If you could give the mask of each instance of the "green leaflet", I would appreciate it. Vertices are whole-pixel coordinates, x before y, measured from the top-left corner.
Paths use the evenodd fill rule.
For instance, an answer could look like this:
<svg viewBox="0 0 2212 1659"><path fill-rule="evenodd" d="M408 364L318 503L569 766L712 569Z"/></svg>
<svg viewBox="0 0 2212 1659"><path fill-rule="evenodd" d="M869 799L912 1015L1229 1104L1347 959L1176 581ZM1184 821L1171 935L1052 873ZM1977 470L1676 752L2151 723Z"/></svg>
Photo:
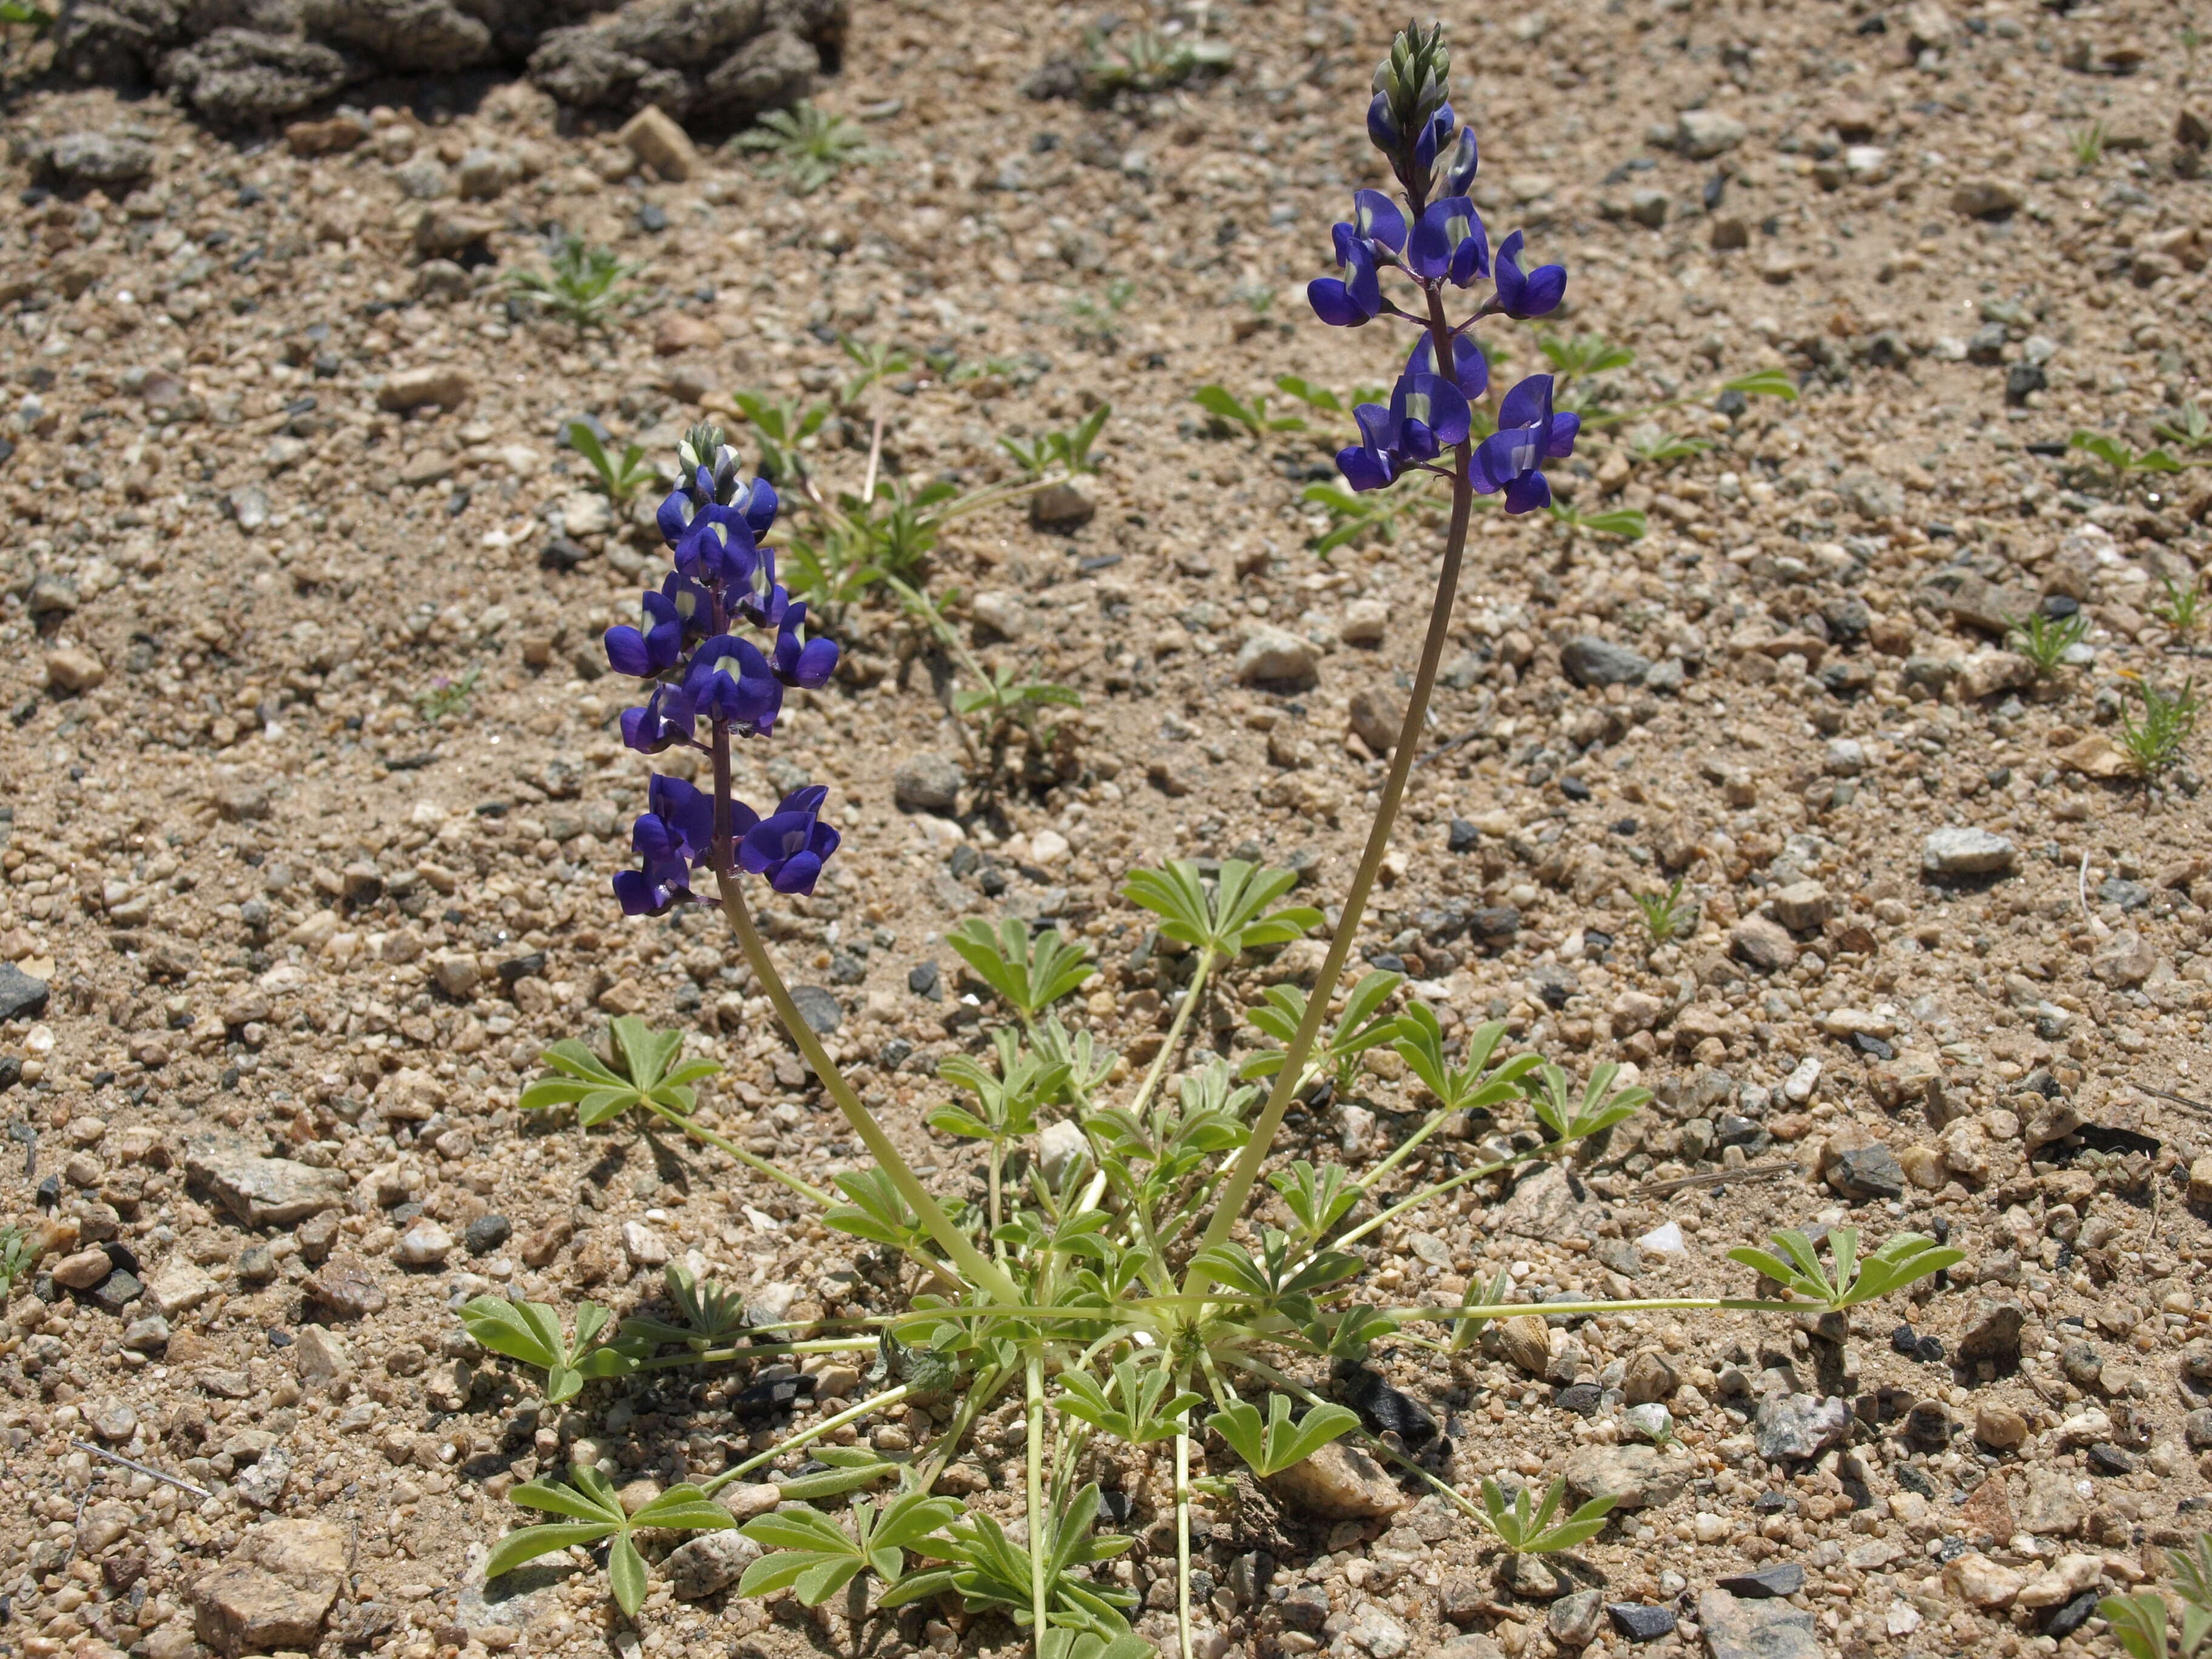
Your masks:
<svg viewBox="0 0 2212 1659"><path fill-rule="evenodd" d="M1118 1360L1105 1386L1086 1373L1071 1369L1060 1376L1061 1394L1053 1401L1059 1411L1135 1446L1173 1438L1190 1407L1204 1403L1200 1395L1185 1390L1168 1395L1172 1380L1163 1364L1139 1366L1132 1358Z"/></svg>
<svg viewBox="0 0 2212 1659"><path fill-rule="evenodd" d="M485 1296L472 1299L459 1310L465 1329L487 1349L545 1371L544 1396L549 1403L559 1403L576 1395L585 1380L626 1375L652 1346L625 1338L601 1346L595 1342L611 1316L609 1310L588 1301L578 1305L572 1337L562 1338L557 1314L550 1305Z"/></svg>
<svg viewBox="0 0 2212 1659"><path fill-rule="evenodd" d="M1862 1261L1858 1255L1859 1231L1856 1228L1830 1228L1826 1235L1832 1256L1832 1271L1822 1269L1814 1242L1802 1231L1788 1228L1771 1234L1774 1251L1741 1246L1728 1252L1729 1259L1750 1267L1795 1294L1837 1311L1875 1300L1964 1260L1964 1252L1913 1232L1898 1235Z"/></svg>
<svg viewBox="0 0 2212 1659"><path fill-rule="evenodd" d="M716 1063L702 1060L678 1064L684 1034L654 1030L634 1016L622 1016L611 1022L610 1054L604 1058L574 1038L561 1040L543 1051L540 1060L555 1072L526 1085L516 1103L521 1109L544 1109L562 1104L574 1104L582 1127L594 1127L639 1106L658 1106L679 1114L690 1114L697 1103L692 1084L720 1070Z"/></svg>
<svg viewBox="0 0 2212 1659"><path fill-rule="evenodd" d="M1297 885L1294 871L1263 868L1241 860L1224 861L1217 880L1209 884L1189 861L1176 860L1159 869L1140 868L1129 873L1122 890L1127 899L1163 918L1160 932L1168 938L1232 962L1249 948L1291 942L1322 920L1319 910L1297 905L1270 913L1267 908Z"/></svg>
<svg viewBox="0 0 2212 1659"><path fill-rule="evenodd" d="M492 1550L485 1564L486 1578L497 1577L532 1559L552 1552L611 1539L607 1575L616 1601L633 1620L644 1601L647 1573L632 1538L638 1530L708 1531L734 1527L734 1518L694 1484L672 1486L633 1515L626 1514L611 1483L598 1469L581 1464L570 1466L571 1486L536 1480L514 1488L508 1497L517 1505L567 1517L567 1522L528 1527L506 1534Z"/></svg>
<svg viewBox="0 0 2212 1659"><path fill-rule="evenodd" d="M1024 921L1007 916L995 932L980 918L970 918L946 935L946 942L1007 1006L1026 1019L1033 1019L1051 1005L1072 993L1097 971L1088 945L1066 942L1055 928L1043 928L1032 939Z"/></svg>
<svg viewBox="0 0 2212 1659"><path fill-rule="evenodd" d="M1509 1549L1517 1553L1544 1553L1571 1548L1602 1531L1607 1518L1620 1499L1613 1494L1592 1498L1564 1522L1553 1524L1565 1491L1565 1480L1555 1480L1538 1508L1531 1514L1528 1488L1522 1486L1509 1506L1495 1480L1486 1479L1482 1487L1482 1503L1491 1528Z"/></svg>
<svg viewBox="0 0 2212 1659"><path fill-rule="evenodd" d="M1268 1476L1303 1461L1358 1425L1358 1415L1347 1408L1330 1402L1315 1406L1294 1424L1290 1419L1290 1401L1280 1393L1269 1395L1267 1417L1263 1426L1259 1410L1249 1401L1240 1401L1211 1416L1206 1422L1259 1476Z"/></svg>
<svg viewBox="0 0 2212 1659"><path fill-rule="evenodd" d="M872 1499L855 1499L848 1508L854 1530L850 1535L831 1518L807 1507L786 1508L746 1522L740 1532L772 1551L749 1565L740 1581L738 1593L750 1598L790 1588L805 1606L818 1606L863 1571L872 1572L888 1587L897 1583L904 1572L904 1553L961 1512L956 1500L906 1492L892 1498L878 1510Z"/></svg>

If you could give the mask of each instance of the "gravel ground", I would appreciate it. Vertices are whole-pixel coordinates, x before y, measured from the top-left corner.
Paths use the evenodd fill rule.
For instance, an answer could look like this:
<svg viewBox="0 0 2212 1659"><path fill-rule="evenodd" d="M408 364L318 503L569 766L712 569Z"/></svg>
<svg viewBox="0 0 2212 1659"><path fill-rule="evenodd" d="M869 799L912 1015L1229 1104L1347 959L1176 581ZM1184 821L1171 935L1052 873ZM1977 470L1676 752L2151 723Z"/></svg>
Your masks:
<svg viewBox="0 0 2212 1659"><path fill-rule="evenodd" d="M1012 477L1000 436L1070 428L1103 399L1103 472L1031 513L1017 501L957 523L937 550L973 650L1080 690L1049 744L963 738L942 698L961 673L890 613L854 606L821 693L793 694L770 759L742 757L743 793L827 782L847 838L832 877L767 925L837 1053L915 1162L956 1191L975 1174L921 1119L982 1015L941 935L965 915L1056 918L1098 951L1078 1018L1137 1068L1158 1049L1179 981L1119 892L1131 866L1170 856L1296 861L1316 905L1348 879L1409 682L1437 553L1431 526L1316 557L1303 493L1339 430L1224 436L1188 401L1284 374L1340 388L1382 376L1376 333L1328 334L1298 288L1321 269L1329 222L1380 169L1359 128L1383 25L1317 1L1176 14L1232 49L1223 72L1101 104L1061 95L1083 20L1038 8L914 5L859 15L824 104L859 118L880 158L799 198L723 151L688 159L662 135L580 130L524 84L423 83L326 122L241 144L154 104L39 79L23 52L9 91L0 421L0 1203L42 1248L0 1335L1 1641L33 1659L193 1659L201 1648L283 1652L1018 1651L1000 1622L921 1611L855 1632L837 1608L676 1599L659 1575L637 1630L611 1618L592 1571L552 1566L483 1585L507 1488L592 1443L624 1481L710 1474L819 1409L763 1417L741 1376L597 1387L564 1409L463 1335L452 1310L471 1294L630 1310L692 1261L787 1317L893 1305L896 1273L718 1153L526 1121L514 1109L541 1048L613 1013L678 1027L721 1065L703 1115L812 1174L859 1153L704 917L624 922L606 897L647 769L621 746L597 635L629 615L649 554L559 441L588 414L656 457L732 394L824 396L849 370L839 335L915 355L816 436L808 465L827 489L857 489L873 421L891 477ZM1709 447L1674 460L1593 432L1552 475L1585 512L1635 507L1651 532L1633 544L1540 520L1479 517L1425 757L1360 953L1407 974L1450 1024L1502 1022L1576 1073L1619 1061L1658 1094L1574 1180L1486 1185L1377 1237L1382 1299L1453 1294L1504 1269L1528 1299L1747 1292L1722 1255L1774 1225L1946 1231L1966 1261L1908 1299L1797 1328L1743 1314L1518 1322L1446 1362L1409 1346L1377 1361L1435 1417L1432 1462L1462 1488L1498 1472L1639 1503L1557 1571L1504 1562L1441 1504L1364 1483L1365 1514L1244 1489L1206 1518L1208 1648L1250 1655L2116 1652L2094 1594L2162 1573L2207 1504L2212 835L2186 762L2154 790L2124 775L2130 678L2178 685L2190 644L2153 613L2205 558L2206 474L2116 478L2063 445L2077 428L2141 448L2197 392L2212 110L2174 9L1826 4L1787 9L1620 1L1510 17L1455 11L1462 102L1487 154L1477 191L1496 235L1517 226L1573 272L1565 329L1617 340L1616 404L1688 399L1663 420ZM648 263L604 335L508 306L556 223ZM1419 1089L1379 1055L1354 1097L1289 1126L1299 1150L1364 1164L1419 1122ZM1117 1567L1172 1642L1172 1508L1165 1469L1113 1470L1140 1543ZM1312 973L1306 945L1246 969L1200 1024L1200 1048L1239 1054L1261 981ZM2003 622L2038 605L2090 618L2084 648L2053 677L2007 650ZM1018 1506L1018 1425L988 1418L957 1469L976 1504ZM1694 917L1655 949L1629 900L1677 877ZM1796 402L1714 398L1723 378L1783 369ZM925 1444L945 1413L860 1426L879 1445ZM1663 1403L1674 1437L1656 1450L1630 1408ZM1480 1155L1441 1138L1418 1170Z"/></svg>

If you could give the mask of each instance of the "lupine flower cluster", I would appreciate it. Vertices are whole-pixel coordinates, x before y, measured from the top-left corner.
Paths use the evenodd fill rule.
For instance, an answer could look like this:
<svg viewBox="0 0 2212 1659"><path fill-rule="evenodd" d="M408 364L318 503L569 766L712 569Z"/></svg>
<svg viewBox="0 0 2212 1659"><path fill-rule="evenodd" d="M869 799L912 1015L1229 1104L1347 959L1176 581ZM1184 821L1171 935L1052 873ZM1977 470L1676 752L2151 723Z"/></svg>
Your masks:
<svg viewBox="0 0 2212 1659"><path fill-rule="evenodd" d="M1339 453L1339 469L1357 492L1384 488L1411 470L1455 472L1439 458L1468 443L1475 429L1474 404L1489 391L1489 363L1469 331L1490 314L1522 320L1550 314L1564 300L1567 272L1558 264L1523 269L1523 233L1514 231L1492 253L1487 232L1468 192L1479 167L1478 147L1472 130L1459 124L1448 99L1449 58L1438 28L1401 34L1390 57L1376 71L1368 118L1370 138L1389 160L1403 191L1406 211L1380 191L1355 191L1352 220L1333 227L1338 276L1317 279L1308 287L1310 302L1322 322L1354 328L1386 315L1412 323L1422 331L1386 404L1363 404L1354 412L1362 441ZM1552 408L1553 377L1539 374L1520 381L1501 399L1496 430L1474 445L1466 469L1478 494L1500 493L1509 514L1534 511L1551 500L1541 463L1571 453L1580 420ZM1480 279L1492 284L1490 298L1455 325L1443 310L1447 289L1465 289ZM1381 278L1385 269L1398 270L1420 290L1422 309L1403 310L1383 294ZM1449 372L1438 372L1439 335L1449 341Z"/></svg>
<svg viewBox="0 0 2212 1659"><path fill-rule="evenodd" d="M777 495L765 479L741 479L735 454L712 425L693 428L678 447L683 476L657 512L657 524L672 552L673 568L658 591L643 593L641 625L610 628L604 641L611 668L653 686L645 706L625 711L620 722L626 745L647 755L680 745L714 757L718 784L712 793L676 776L655 774L649 785L647 808L634 823L632 843L642 866L616 874L613 891L625 913L657 915L694 897L694 872L742 870L763 876L781 893L810 893L841 837L820 816L828 791L818 786L796 790L766 816L726 794L730 736L765 738L774 730L787 687L819 687L835 671L839 652L834 641L805 637L806 607L776 581L774 551L764 544L778 510ZM735 630L746 626L774 634L765 650Z"/></svg>

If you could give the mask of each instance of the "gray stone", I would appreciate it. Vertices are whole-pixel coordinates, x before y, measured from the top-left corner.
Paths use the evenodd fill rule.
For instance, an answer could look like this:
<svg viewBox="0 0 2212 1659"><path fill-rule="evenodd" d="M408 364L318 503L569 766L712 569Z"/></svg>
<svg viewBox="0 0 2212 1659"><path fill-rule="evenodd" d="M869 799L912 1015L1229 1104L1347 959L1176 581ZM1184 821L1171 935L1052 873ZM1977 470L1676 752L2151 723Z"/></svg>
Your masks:
<svg viewBox="0 0 2212 1659"><path fill-rule="evenodd" d="M12 963L0 963L0 1021L35 1018L45 1012L49 1000L49 982L26 973Z"/></svg>
<svg viewBox="0 0 2212 1659"><path fill-rule="evenodd" d="M2036 589L2001 585L1964 568L1950 568L1937 572L1917 586L1916 598L1956 620L2001 639L2038 607L2041 595Z"/></svg>
<svg viewBox="0 0 2212 1659"><path fill-rule="evenodd" d="M1553 1641L1564 1649L1580 1650L1596 1640L1605 1618L1602 1592L1586 1589L1562 1597L1552 1603L1546 1618L1546 1628Z"/></svg>
<svg viewBox="0 0 2212 1659"><path fill-rule="evenodd" d="M1395 748L1401 737L1405 715L1403 707L1389 692L1370 687L1353 694L1347 708L1348 721L1354 734L1379 755Z"/></svg>
<svg viewBox="0 0 2212 1659"><path fill-rule="evenodd" d="M1670 1606L1630 1603L1608 1603L1607 1612L1618 1632L1638 1643L1654 1641L1674 1632L1679 1621L1675 1611Z"/></svg>
<svg viewBox="0 0 2212 1659"><path fill-rule="evenodd" d="M1637 222L1651 228L1658 228L1664 225L1671 204L1669 197L1665 191L1647 186L1632 191L1629 206L1629 216Z"/></svg>
<svg viewBox="0 0 2212 1659"><path fill-rule="evenodd" d="M1528 1238L1555 1240L1566 1237L1595 1237L1598 1224L1603 1219L1602 1206L1581 1192L1574 1178L1556 1164L1546 1164L1523 1177L1493 1218L1493 1225L1499 1230Z"/></svg>
<svg viewBox="0 0 2212 1659"><path fill-rule="evenodd" d="M1316 678L1317 659L1316 647L1304 637L1270 625L1255 628L1238 651L1235 664L1239 684L1298 685L1310 683Z"/></svg>
<svg viewBox="0 0 2212 1659"><path fill-rule="evenodd" d="M1929 833L1923 842L1922 866L1927 873L1950 876L1992 874L2010 871L2016 857L2016 845L2008 838L1981 829L1948 826Z"/></svg>
<svg viewBox="0 0 2212 1659"><path fill-rule="evenodd" d="M951 758L933 752L912 755L895 767L893 777L894 799L900 806L922 811L949 811L956 807L959 791L966 782L963 769Z"/></svg>
<svg viewBox="0 0 2212 1659"><path fill-rule="evenodd" d="M749 1565L763 1553L762 1547L733 1528L707 1533L690 1540L668 1555L661 1568L675 1599L693 1601L717 1593L737 1583Z"/></svg>
<svg viewBox="0 0 2212 1659"><path fill-rule="evenodd" d="M338 89L349 78L347 63L338 52L319 43L252 29L222 28L162 59L160 73L176 96L211 123L222 126L249 126L301 112Z"/></svg>
<svg viewBox="0 0 2212 1659"><path fill-rule="evenodd" d="M1089 495L1072 481L1060 481L1036 492L1030 499L1030 517L1033 527L1066 533L1090 522L1096 514L1096 505Z"/></svg>
<svg viewBox="0 0 2212 1659"><path fill-rule="evenodd" d="M818 1036L827 1036L840 1029L844 1014L843 1008L832 994L824 988L809 985L792 987L792 998L805 1024Z"/></svg>
<svg viewBox="0 0 2212 1659"><path fill-rule="evenodd" d="M1717 1589L1699 1595L1697 1616L1711 1659L1822 1659L1823 1650L1818 1639L1813 1613L1784 1601L1745 1601Z"/></svg>
<svg viewBox="0 0 2212 1659"><path fill-rule="evenodd" d="M154 148L143 140L103 132L80 131L67 134L54 141L45 155L46 170L64 186L80 188L98 187L112 192L150 175L155 161Z"/></svg>
<svg viewBox="0 0 2212 1659"><path fill-rule="evenodd" d="M430 1217L419 1217L399 1238L394 1249L394 1258L404 1267L419 1268L440 1266L454 1246L454 1240L449 1231Z"/></svg>
<svg viewBox="0 0 2212 1659"><path fill-rule="evenodd" d="M310 33L335 45L357 51L388 69L408 74L449 75L479 64L492 54L492 35L485 23L447 0L305 0L302 14Z"/></svg>
<svg viewBox="0 0 2212 1659"><path fill-rule="evenodd" d="M1060 1119L1048 1124L1039 1137L1038 1165L1048 1183L1058 1189L1070 1174L1082 1164L1088 1153L1088 1140L1082 1129L1072 1120Z"/></svg>
<svg viewBox="0 0 2212 1659"><path fill-rule="evenodd" d="M190 1181L210 1189L215 1197L240 1220L252 1226L289 1226L342 1203L348 1183L345 1175L335 1170L324 1170L284 1159L252 1157L234 1151L212 1149L189 1152L185 1166Z"/></svg>
<svg viewBox="0 0 2212 1659"><path fill-rule="evenodd" d="M1649 659L1631 649L1592 635L1582 635L1571 640L1561 650L1561 669L1573 684L1585 687L1638 684L1652 666Z"/></svg>
<svg viewBox="0 0 2212 1659"><path fill-rule="evenodd" d="M1731 954L1760 973L1783 972L1794 966L1800 954L1797 944L1783 924L1763 915L1753 915L1740 921L1731 928L1729 938Z"/></svg>
<svg viewBox="0 0 2212 1659"><path fill-rule="evenodd" d="M1566 1585L1559 1574L1538 1555L1507 1553L1500 1557L1495 1569L1496 1581L1501 1589L1523 1599L1548 1601L1560 1595Z"/></svg>
<svg viewBox="0 0 2212 1659"><path fill-rule="evenodd" d="M1593 1446L1583 1447L1571 1456L1563 1472L1571 1494L1578 1503L1603 1495L1616 1496L1618 1510L1663 1507L1681 1493L1693 1469L1686 1459L1670 1458L1657 1449L1644 1445Z"/></svg>
<svg viewBox="0 0 2212 1659"><path fill-rule="evenodd" d="M2024 1531L2039 1537L2062 1538L2078 1533L2087 1516L2088 1504L2077 1486L2078 1475L2065 1468L2032 1464L2024 1469L2026 1493L2015 1508L2016 1524Z"/></svg>
<svg viewBox="0 0 2212 1659"><path fill-rule="evenodd" d="M1746 1599L1785 1598L1802 1591L1807 1577L1803 1565L1795 1562L1778 1562L1752 1572L1719 1579L1718 1587L1736 1597Z"/></svg>
<svg viewBox="0 0 2212 1659"><path fill-rule="evenodd" d="M1848 1403L1840 1398L1798 1394L1771 1395L1759 1407L1755 1427L1759 1453L1770 1462L1809 1460L1844 1440L1850 1421Z"/></svg>
<svg viewBox="0 0 2212 1659"><path fill-rule="evenodd" d="M1684 154L1695 160L1710 159L1741 145L1747 135L1747 128L1742 121L1718 111L1701 109L1680 112L1676 125L1676 143Z"/></svg>

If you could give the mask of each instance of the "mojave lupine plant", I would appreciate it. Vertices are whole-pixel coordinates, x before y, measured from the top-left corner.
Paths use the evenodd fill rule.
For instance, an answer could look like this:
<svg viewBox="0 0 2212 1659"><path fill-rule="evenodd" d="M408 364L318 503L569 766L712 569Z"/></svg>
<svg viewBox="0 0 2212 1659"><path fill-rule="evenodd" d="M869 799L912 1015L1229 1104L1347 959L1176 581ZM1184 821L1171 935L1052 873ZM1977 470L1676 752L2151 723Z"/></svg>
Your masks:
<svg viewBox="0 0 2212 1659"><path fill-rule="evenodd" d="M1192 1508L1239 1468L1272 1478L1352 1440L1522 1552L1569 1548L1607 1524L1608 1497L1561 1516L1556 1486L1537 1509L1460 1476L1446 1444L1364 1364L1376 1343L1449 1356L1519 1308L1503 1278L1447 1305L1401 1304L1382 1292L1363 1244L1461 1189L1532 1166L1583 1158L1650 1097L1603 1065L1581 1078L1415 999L1395 975L1343 981L1418 745L1400 745L1311 989L1255 1000L1254 1028L1275 1045L1238 1067L1183 1056L1193 1010L1287 943L1323 928L1321 911L1285 902L1292 876L1240 861L1130 872L1122 890L1181 949L1185 980L1163 1048L1124 1097L1115 1059L1059 1008L1097 970L1087 944L1017 921L967 927L952 941L1007 1018L941 1072L959 1095L931 1114L931 1128L976 1146L989 1176L978 1202L931 1188L862 1101L801 1013L752 912L753 894L811 894L841 845L817 787L757 808L732 793L733 745L770 742L788 689L825 687L837 656L776 580L772 486L743 478L719 431L697 428L681 447L682 480L659 512L672 568L634 626L607 635L610 663L647 689L623 729L633 749L702 757L704 783L656 775L612 896L634 916L714 904L811 1073L874 1162L817 1186L702 1122L693 1091L714 1064L683 1059L680 1037L617 1020L606 1053L563 1042L522 1106L574 1109L583 1126L654 1118L724 1151L898 1270L891 1310L806 1322L750 1318L737 1294L672 1268L669 1321L483 1297L462 1313L484 1346L545 1373L547 1395L589 1407L595 1383L673 1368L721 1370L794 1404L826 1358L872 1356L873 1373L850 1405L824 1401L768 1443L626 1512L605 1459L514 1488L515 1503L551 1518L508 1532L491 1552L492 1576L550 1553L604 1544L615 1599L636 1617L650 1569L635 1536L738 1525L718 1492L774 1480L781 1502L742 1523L757 1551L734 1593L842 1604L854 1625L921 1601L1010 1618L1045 1659L1143 1659L1133 1594L1102 1567L1133 1541L1103 1528L1109 1484L1126 1493L1158 1459L1174 1510L1176 1641L1186 1656L1211 1637L1192 1601ZM1441 28L1401 33L1376 76L1367 127L1399 191L1360 190L1333 240L1337 271L1308 290L1323 323L1410 329L1388 399L1363 405L1340 471L1361 491L1424 471L1447 482L1453 502L1406 728L1418 732L1434 684L1476 496L1526 514L1549 501L1543 464L1571 452L1578 425L1540 374L1506 390L1479 442L1472 410L1491 390L1477 324L1543 316L1561 304L1567 273L1534 260L1517 230L1493 248L1469 196L1477 145L1452 111ZM1595 1316L1643 1310L1829 1311L1898 1291L1960 1259L1960 1252L1905 1232L1863 1254L1853 1228L1732 1251L1765 1295L1546 1304L1547 1316ZM1359 1056L1389 1043L1428 1094L1430 1109L1366 1169L1304 1158L1283 1133L1291 1108L1357 1079ZM1022 1462L1019 1523L939 1490L981 1418L1005 1400L1015 1406ZM902 1450L848 1432L914 1403L931 1408ZM1471 1159L1431 1141L1454 1116L1497 1127Z"/></svg>

